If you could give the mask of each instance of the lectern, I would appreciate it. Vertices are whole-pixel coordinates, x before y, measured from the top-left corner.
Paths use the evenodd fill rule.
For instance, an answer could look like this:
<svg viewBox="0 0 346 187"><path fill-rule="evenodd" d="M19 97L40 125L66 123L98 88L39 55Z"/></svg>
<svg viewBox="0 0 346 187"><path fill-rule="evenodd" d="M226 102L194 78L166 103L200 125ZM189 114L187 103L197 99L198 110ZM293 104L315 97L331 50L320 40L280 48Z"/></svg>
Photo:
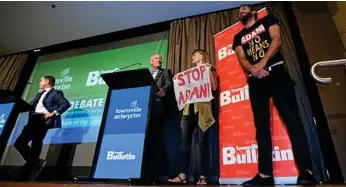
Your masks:
<svg viewBox="0 0 346 187"><path fill-rule="evenodd" d="M154 97L154 93L157 88L153 77L148 69L133 70L102 74L101 76L109 87L109 89L102 121L93 164L92 177L95 180L118 180L141 179L143 175L143 165L145 145L145 138L150 115L151 101Z"/></svg>
<svg viewBox="0 0 346 187"><path fill-rule="evenodd" d="M25 101L23 100L19 97L13 92L8 90L0 90L0 160L1 160L9 138L15 125L17 117L18 117L19 113L24 112L26 112L33 109L33 107Z"/></svg>

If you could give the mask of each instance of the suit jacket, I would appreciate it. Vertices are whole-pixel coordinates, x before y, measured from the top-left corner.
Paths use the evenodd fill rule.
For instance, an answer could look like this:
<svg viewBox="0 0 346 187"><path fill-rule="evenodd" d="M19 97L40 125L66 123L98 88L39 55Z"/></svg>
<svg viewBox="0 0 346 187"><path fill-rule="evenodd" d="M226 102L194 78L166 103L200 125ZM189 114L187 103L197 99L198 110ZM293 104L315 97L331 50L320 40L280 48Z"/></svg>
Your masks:
<svg viewBox="0 0 346 187"><path fill-rule="evenodd" d="M50 129L51 128L61 128L61 116L65 111L71 107L71 105L69 101L65 98L63 92L59 90L52 88L52 89L48 91L42 102L43 102L43 106L47 109L47 111L51 113L55 111L57 111L59 114L50 119L46 122ZM36 97L30 103L34 108L35 109L37 105L42 94L42 92L41 92L36 95ZM29 116L35 112L31 111Z"/></svg>
<svg viewBox="0 0 346 187"><path fill-rule="evenodd" d="M167 69L159 69L159 70L155 78L156 83L158 87L158 88L162 88L165 92L165 96L163 97L158 101L154 98L152 106L152 111L154 115L164 115L165 117L173 115L179 112L176 101L174 91L173 82L173 78L171 70ZM159 90L156 90L156 94Z"/></svg>

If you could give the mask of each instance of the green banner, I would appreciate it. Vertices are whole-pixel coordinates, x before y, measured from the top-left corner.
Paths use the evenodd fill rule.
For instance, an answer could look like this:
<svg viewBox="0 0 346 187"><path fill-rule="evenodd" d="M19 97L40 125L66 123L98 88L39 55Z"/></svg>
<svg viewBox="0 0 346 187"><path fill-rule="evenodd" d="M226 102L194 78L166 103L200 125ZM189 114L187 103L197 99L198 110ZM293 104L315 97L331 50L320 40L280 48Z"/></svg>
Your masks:
<svg viewBox="0 0 346 187"><path fill-rule="evenodd" d="M163 59L163 68L166 64L168 45L167 39L120 48L61 59L52 61L40 62L39 63L33 77L32 85L27 96L27 101L31 101L39 91L38 83L41 77L45 75L50 75L56 77L56 83L55 88L63 91L66 98L70 101L72 106L68 111L63 114L63 119L62 128L75 128L77 127L88 128L87 134L83 132L83 136L76 139L71 130L64 137L58 138L52 138L56 141L50 140L53 132L49 132L44 143L58 143L83 142L96 142L99 128L101 123L108 87L100 76L103 73L112 72L120 68L137 63L142 63L142 65L138 65L128 68L127 70L142 68L150 68L150 58L152 54L157 53L161 54Z"/></svg>
<svg viewBox="0 0 346 187"><path fill-rule="evenodd" d="M56 79L56 84L55 88L62 90L69 99L84 98L91 98L97 96L105 96L108 88L100 76L102 73L111 72L123 67L136 63L142 63L142 65L134 66L127 69L150 68L150 63L149 61L152 54L157 52L163 56L163 67L166 67L167 49L168 41L166 40L159 41L148 43L127 47L94 53L57 60L39 63L36 71L34 75L33 84L28 94L28 100L32 99L37 93L39 89L38 84L40 77L44 75L53 75Z"/></svg>

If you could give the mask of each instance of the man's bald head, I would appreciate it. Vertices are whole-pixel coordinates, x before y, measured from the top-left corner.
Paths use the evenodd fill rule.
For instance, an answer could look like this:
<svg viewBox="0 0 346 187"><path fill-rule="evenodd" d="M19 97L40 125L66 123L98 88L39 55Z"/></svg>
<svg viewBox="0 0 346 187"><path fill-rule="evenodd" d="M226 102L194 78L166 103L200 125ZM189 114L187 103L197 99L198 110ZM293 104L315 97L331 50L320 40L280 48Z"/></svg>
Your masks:
<svg viewBox="0 0 346 187"><path fill-rule="evenodd" d="M150 59L150 64L153 66L151 67L156 69L161 67L162 63L162 56L160 54L156 53L152 55Z"/></svg>

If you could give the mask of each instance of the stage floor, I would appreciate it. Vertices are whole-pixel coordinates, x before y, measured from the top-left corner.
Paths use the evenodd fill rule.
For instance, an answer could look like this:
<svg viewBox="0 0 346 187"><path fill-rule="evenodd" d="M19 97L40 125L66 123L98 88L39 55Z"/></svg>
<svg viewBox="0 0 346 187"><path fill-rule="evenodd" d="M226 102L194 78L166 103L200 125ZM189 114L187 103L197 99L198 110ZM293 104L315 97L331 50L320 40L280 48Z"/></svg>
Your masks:
<svg viewBox="0 0 346 187"><path fill-rule="evenodd" d="M0 182L0 187L89 187L93 186L102 187L131 187L130 185L126 185L108 184L81 184L63 183L58 183L60 184L54 183L42 183L32 182L26 183L6 182ZM198 186L196 185L168 185L166 186L178 187L176 186L183 187L190 186L188 187L194 186ZM318 185L320 186L333 187L337 187L346 186L346 185ZM208 187L229 186L238 186L236 185L207 185ZM297 186L295 185L289 185L287 186L293 187ZM159 187L165 185L154 185ZM140 186L134 186L137 187L142 187ZM280 186L284 186L282 185L277 185Z"/></svg>

